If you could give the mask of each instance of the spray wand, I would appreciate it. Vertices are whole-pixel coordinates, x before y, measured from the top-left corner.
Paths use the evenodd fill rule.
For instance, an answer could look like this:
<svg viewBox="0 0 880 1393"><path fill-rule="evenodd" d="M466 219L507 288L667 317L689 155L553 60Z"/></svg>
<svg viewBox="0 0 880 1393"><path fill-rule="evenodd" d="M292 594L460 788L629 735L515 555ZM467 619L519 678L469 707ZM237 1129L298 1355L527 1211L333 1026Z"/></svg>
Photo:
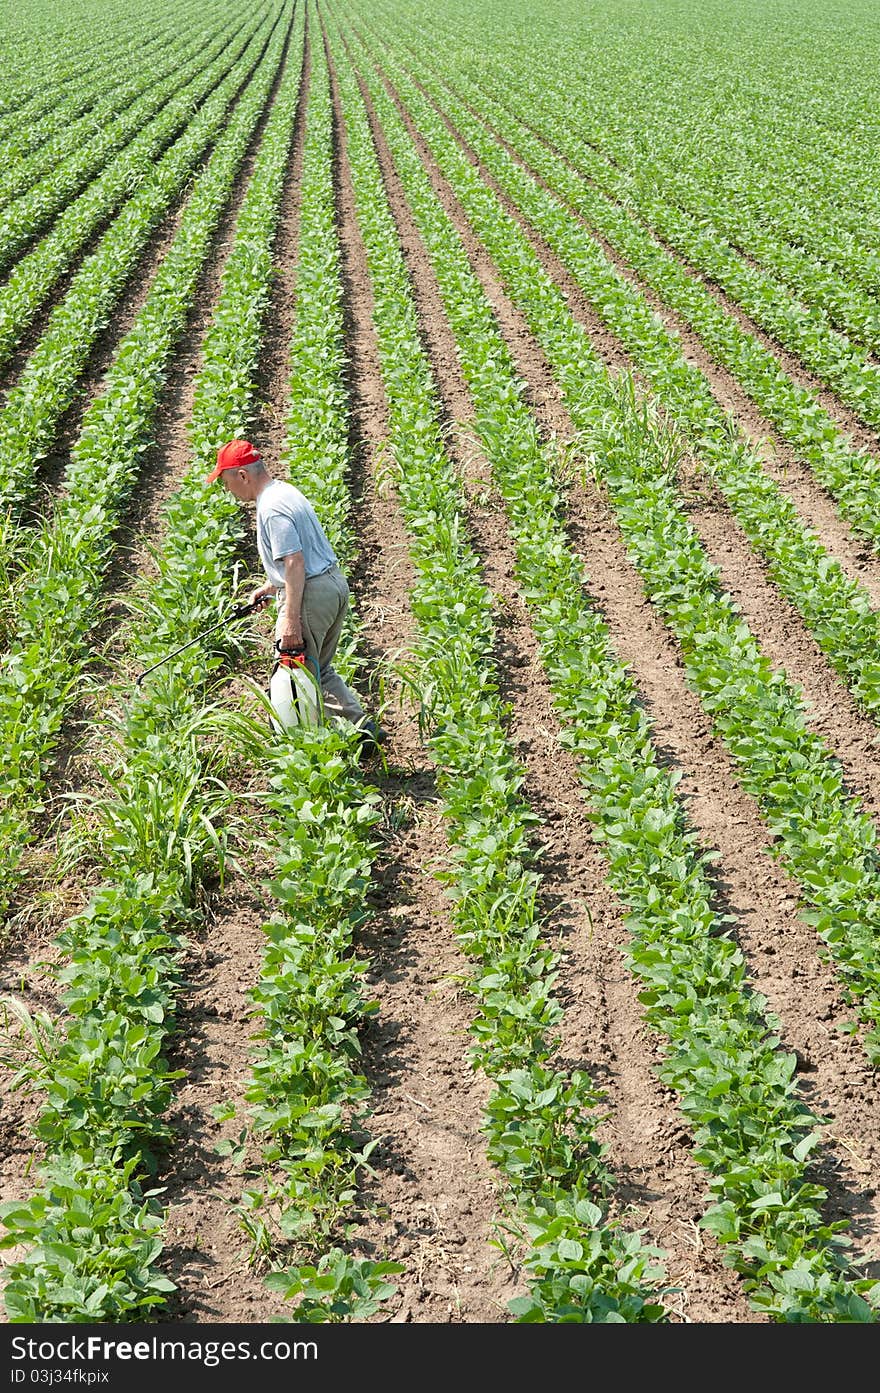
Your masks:
<svg viewBox="0 0 880 1393"><path fill-rule="evenodd" d="M189 648L201 642L211 634L231 621L245 617L259 608L263 601L258 601L239 606L229 615L197 636L173 651L140 673L136 679L136 685L140 686L145 677L167 662Z"/></svg>

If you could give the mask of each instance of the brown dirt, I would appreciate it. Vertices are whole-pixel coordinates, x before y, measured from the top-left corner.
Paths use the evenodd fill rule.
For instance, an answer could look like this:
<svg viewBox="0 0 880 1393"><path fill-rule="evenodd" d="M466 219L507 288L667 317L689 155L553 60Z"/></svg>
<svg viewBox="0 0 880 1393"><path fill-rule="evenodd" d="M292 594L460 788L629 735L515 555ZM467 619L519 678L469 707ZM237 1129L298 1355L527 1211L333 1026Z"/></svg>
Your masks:
<svg viewBox="0 0 880 1393"><path fill-rule="evenodd" d="M781 368L799 388L812 394L846 434L851 436L856 446L877 452L880 442L877 430L861 420L857 412L840 399L820 377L806 367L800 359L760 326L710 277L700 271L650 227L653 238L690 277L701 284L744 331L754 338L775 357ZM646 297L650 294L662 308L658 310L668 327L684 322L657 297L645 288L635 272L583 215L570 208L571 215L585 226L606 255ZM501 137L487 118L471 106L472 114L482 121L504 147L532 176L545 190L564 202L521 155ZM529 125L533 134L591 187L598 189L594 181L584 174L553 142ZM625 213L630 210L618 203ZM647 226L643 218L635 219Z"/></svg>
<svg viewBox="0 0 880 1393"><path fill-rule="evenodd" d="M230 1202L239 1199L241 1184L212 1150L220 1135L233 1136L234 1123L219 1127L207 1109L216 1102L239 1098L245 1075L250 1030L243 998L256 973L247 967L258 962L262 925L272 908L265 894L247 874L236 874L211 909L205 931L194 939L187 965L192 986L181 999L181 1054L191 1078L182 1089L170 1120L180 1127L182 1166L175 1151L164 1197L169 1206L168 1243L163 1261L168 1275L181 1285L176 1301L177 1319L263 1320L263 1309L280 1309L244 1260L245 1235L238 1232ZM154 446L145 453L137 490L114 540L117 550L106 584L111 597L101 631L113 660L95 670L98 690L68 721L69 737L61 753L54 788L59 805L73 792L100 787L102 780L94 761L102 755L103 730L98 719L107 694L102 685L116 675L125 651L126 595L138 577L153 569L147 544L161 533L162 509L193 459L187 433L204 336L211 321L236 220L280 78L282 65L252 139L226 212L215 236L215 249L203 270L186 333L176 349L158 412ZM61 929L64 918L87 900L95 872L88 862L79 864L67 878L63 894L44 913L23 916L9 971L34 973L46 942ZM4 1181L29 1188L23 1170L34 1144L15 1127L3 1151ZM54 840L38 844L32 854L39 864L49 866L57 847ZM214 1291L230 1283L229 1297L218 1315ZM33 1102L20 1113L22 1127L33 1114ZM297 211L286 204L287 226Z"/></svg>
<svg viewBox="0 0 880 1393"><path fill-rule="evenodd" d="M851 1018L829 965L818 958L816 937L797 915L797 887L770 854L772 842L752 799L739 789L731 756L711 734L708 719L684 680L679 648L644 594L642 582L627 558L611 508L599 490L576 488L569 495L569 532L576 549L590 563L590 593L609 626L616 653L631 669L654 728L655 743L663 755L686 772L678 790L703 845L720 852L713 875L720 909L737 917L737 936L749 963L752 987L768 997L769 1008L781 1018L783 1041L801 1055L804 1095L830 1122L828 1148L816 1166L821 1180L830 1190L829 1216L851 1218L855 1250L874 1262L880 1254L880 1213L871 1179L877 1154L876 1081L859 1042L843 1030ZM549 250L518 217L547 270L569 295L570 308L600 351L607 333ZM521 373L540 402L548 368L536 343L524 354L527 338L511 331L502 316L500 322ZM460 207L431 159L421 138L416 140L437 192L461 232L465 223ZM490 188L494 183L462 141L462 145ZM560 409L554 406L543 424L559 427ZM495 273L494 304L503 304ZM474 268L485 279L485 259ZM613 363L622 362L618 346Z"/></svg>
<svg viewBox="0 0 880 1393"><path fill-rule="evenodd" d="M848 575L866 587L874 604L880 605L880 560L870 546L839 514L837 505L792 445L786 442L733 375L715 361L699 336L639 275L616 250L582 215L570 208L571 216L587 230L608 260L659 317L668 331L679 339L684 359L702 373L719 405L734 416L739 432L758 450L765 471L794 504L806 524L814 528ZM802 364L750 321L715 285L699 275L660 237L655 238L687 272L705 283L728 313L777 357L782 367L798 385L813 393L856 447L876 452L878 441L877 433L860 421L852 410L836 399L823 384L806 373ZM554 191L506 141L500 142L548 193ZM533 133L578 174L576 167L551 143L530 126Z"/></svg>
<svg viewBox="0 0 880 1393"><path fill-rule="evenodd" d="M168 1307L168 1319L185 1322L263 1322L284 1309L284 1301L264 1286L261 1269L249 1262L249 1244L233 1206L239 1202L247 1178L214 1150L220 1139L236 1142L247 1115L244 1094L251 1077L251 1037L257 1027L248 993L258 979L263 941L261 926L272 914L273 902L258 882L270 867L250 863L247 875L237 873L214 902L203 931L193 943L187 962L187 981L169 1063L186 1071L186 1080L178 1089L169 1117L178 1139L165 1165L163 1202L167 1205L166 1246L161 1259L162 1271L179 1286ZM229 1104L236 1106L236 1118L220 1123L211 1114L215 1106Z"/></svg>
<svg viewBox="0 0 880 1393"><path fill-rule="evenodd" d="M420 740L413 706L405 700L393 666L413 642L413 620L408 606L413 574L399 507L381 458L387 434L387 411L372 320L372 294L363 243L357 225L335 74L331 63L337 151L337 191L348 326L354 460L352 517L360 548L352 578L362 629L362 649L372 670L383 668L392 695L381 719L389 734L388 769L377 778L392 827L411 808L402 832L392 838L380 864L374 918L364 944L372 960L370 983L381 1009L364 1036L364 1068L373 1091L372 1132L383 1136L375 1154L379 1173L367 1197L378 1213L358 1229L357 1245L405 1263L391 1317L395 1321L499 1321L517 1288L489 1241L496 1214L495 1187L480 1130L488 1085L470 1069L467 1054L472 1007L458 985L470 970L455 941L446 900L431 872L448 854L434 789L434 771Z"/></svg>
<svg viewBox="0 0 880 1393"><path fill-rule="evenodd" d="M375 1321L501 1323L522 1281L492 1243L501 1200L480 1130L489 1084L469 1066L469 964L457 946L447 900L434 874L449 855L432 764L398 667L414 643L413 568L386 457L388 424L365 253L357 223L334 73L337 218L342 239L351 405L352 521L360 550L350 569L370 694L391 737L385 760L365 763L364 774L381 792L383 813L368 920L355 951L370 960L366 987L380 1007L363 1029L363 1068L373 1092L367 1131L379 1140L345 1240L358 1252L403 1262L397 1293ZM536 835L546 933L561 954L562 1064L586 1068L607 1094L610 1116L603 1129L621 1208L668 1253L675 1322L760 1323L711 1238L696 1227L708 1193L674 1097L655 1077L661 1046L642 1021L636 982L620 960L627 937L620 904L610 890L574 762L559 744L559 727L529 616L516 582L513 540L472 429L472 408L430 266L377 131L379 156L416 293L422 331L443 398L451 450L466 489L469 531L494 599L501 694L511 707L509 734L525 770L524 796L540 818ZM684 770L678 793L702 845L719 852L712 875L717 909L733 916L754 989L766 995L787 1047L796 1050L802 1096L829 1121L813 1174L830 1191L825 1217L849 1219L856 1255L880 1270L880 1094L831 969L797 912L797 887L772 856L772 840L686 679L678 646L647 599L602 490L576 484L568 493L567 524L571 546L590 566L586 594L609 624L614 649L632 673L662 760ZM172 1064L186 1070L170 1114L178 1138L161 1176L169 1209L164 1267L180 1287L167 1315L178 1322L265 1322L285 1304L265 1289L233 1207L245 1181L214 1148L220 1138L235 1139L241 1121L216 1122L210 1108L231 1099L240 1109L249 1075L253 1024L248 994L259 970L263 924L273 911L258 847L243 856L224 889L208 886L205 927L189 943ZM877 730L860 718L800 622L777 593L707 480L688 459L681 468L693 523L768 653L805 686L815 725L839 751L850 780L876 814ZM117 535L102 642L116 661L130 580L152 568L145 540L160 534L163 504L192 459L187 432L202 339L213 309L234 220L253 162L261 123L202 280L187 336L177 351L138 492ZM570 438L571 425L549 366L419 137L416 145L490 299L545 437ZM279 277L268 318L257 434L270 462L280 449L296 258L305 72L277 247ZM88 896L91 869L81 861L53 897L21 918L0 978L0 990L55 1014L55 987L45 967L60 923ZM866 556L803 467L782 447L770 462L850 568L880 596L880 562ZM30 1193L40 1152L31 1135L37 1101L25 1091L11 1094L4 1084L0 1177L3 1199ZM77 711L55 781L56 797L98 785L102 697ZM541 240L528 233L543 262L612 369L628 366L622 350ZM734 383L713 368L711 382L747 429L765 435L759 415ZM50 839L35 850L34 874L51 880ZM712 367L702 347L679 329L691 360ZM234 677L228 698L243 701L246 687ZM250 542L247 563L260 569Z"/></svg>
<svg viewBox="0 0 880 1393"><path fill-rule="evenodd" d="M536 839L542 877L541 909L565 961L560 991L566 1006L562 1050L570 1067L584 1068L607 1093L612 1117L605 1130L610 1165L620 1179L618 1199L633 1209L632 1220L667 1250L671 1282L684 1288L681 1310L691 1319L749 1321L751 1314L734 1275L725 1269L713 1241L701 1239L694 1222L707 1205L705 1178L689 1156L689 1137L668 1090L661 1087L653 1071L660 1055L640 1017L636 985L622 965L619 949L626 939L621 906L606 885L605 862L593 839L575 762L560 746L560 729L527 610L515 581L515 551L500 499L491 487L491 469L469 428L473 406L458 366L454 338L444 313L437 283L370 105L370 113L384 178L415 290L421 327L450 422L455 425L448 438L466 484L471 541L481 558L485 582L496 598L498 630L497 657L501 696L512 705L510 739L525 769L524 797L541 819L541 833ZM503 293L484 265L479 274L503 320ZM541 390L542 374L522 373L534 399ZM447 195L446 212L455 212Z"/></svg>
<svg viewBox="0 0 880 1393"><path fill-rule="evenodd" d="M15 1017L9 1002L17 1002L32 1016L43 1015L55 1022L59 1013L56 982L49 972L60 957L46 932L28 942L26 950L21 946L4 956L0 969L0 1019L3 1029L0 1051L4 1063L0 1083L0 1201L5 1202L28 1199L34 1189L31 1177L43 1159L45 1147L33 1134L43 1100L29 1091L27 1083L22 1081L13 1089L15 1071L23 1065L29 1056L27 1032ZM4 1262L12 1262L24 1254L16 1246L4 1253ZM6 1322L5 1310L0 1308L0 1322Z"/></svg>
<svg viewBox="0 0 880 1393"><path fill-rule="evenodd" d="M284 438L284 421L290 393L290 349L295 329L295 290L297 273L300 193L306 131L306 103L311 71L310 49L313 38L307 22L305 37L304 57L298 109L295 121L290 161L282 195L274 255L275 280L265 322L264 345L258 369L258 403L255 422L250 434L270 468L275 470Z"/></svg>

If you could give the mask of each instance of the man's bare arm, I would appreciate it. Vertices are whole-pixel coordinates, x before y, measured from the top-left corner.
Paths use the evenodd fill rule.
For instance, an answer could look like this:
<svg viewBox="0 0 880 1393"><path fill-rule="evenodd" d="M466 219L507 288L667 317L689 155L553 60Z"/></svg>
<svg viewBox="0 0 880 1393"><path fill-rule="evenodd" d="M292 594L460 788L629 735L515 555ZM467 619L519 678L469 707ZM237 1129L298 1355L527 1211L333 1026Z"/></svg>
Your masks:
<svg viewBox="0 0 880 1393"><path fill-rule="evenodd" d="M303 645L301 609L305 580L304 556L301 550L283 557L285 580L285 595L281 641L281 648L294 648Z"/></svg>

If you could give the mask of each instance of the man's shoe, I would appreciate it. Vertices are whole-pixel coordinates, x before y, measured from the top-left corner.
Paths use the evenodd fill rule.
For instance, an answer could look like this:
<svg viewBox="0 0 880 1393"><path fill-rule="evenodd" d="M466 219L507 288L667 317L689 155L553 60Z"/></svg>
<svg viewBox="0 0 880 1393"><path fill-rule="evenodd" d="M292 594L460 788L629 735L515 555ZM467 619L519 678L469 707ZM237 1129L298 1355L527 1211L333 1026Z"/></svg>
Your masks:
<svg viewBox="0 0 880 1393"><path fill-rule="evenodd" d="M378 748L387 743L388 737L387 732L372 718L367 718L358 725L358 734L363 746Z"/></svg>

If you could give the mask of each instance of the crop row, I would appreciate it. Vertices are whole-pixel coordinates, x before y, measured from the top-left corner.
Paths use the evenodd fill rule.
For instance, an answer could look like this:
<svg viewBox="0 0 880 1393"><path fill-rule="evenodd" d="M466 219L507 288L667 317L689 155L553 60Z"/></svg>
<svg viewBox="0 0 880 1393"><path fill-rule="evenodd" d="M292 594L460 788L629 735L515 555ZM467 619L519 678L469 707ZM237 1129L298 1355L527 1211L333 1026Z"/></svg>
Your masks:
<svg viewBox="0 0 880 1393"><path fill-rule="evenodd" d="M69 157L24 195L8 204L0 213L0 270L7 271L26 247L104 166L108 158L126 147L148 121L194 77L217 60L242 26L241 18L224 23L219 33L199 35L170 56L170 71L165 75L160 71L155 82L144 95L103 128L99 136ZM127 187L124 183L117 193L117 202Z"/></svg>
<svg viewBox="0 0 880 1393"><path fill-rule="evenodd" d="M453 859L443 875L453 899L453 922L463 950L475 961L470 986L477 1006L471 1059L493 1083L484 1124L489 1157L507 1182L507 1216L520 1236L531 1291L510 1306L519 1320L662 1320L656 1253L609 1218L606 1195L611 1183L595 1133L601 1099L588 1075L553 1067L561 1009L553 996L559 958L542 939L538 898L540 882L528 840L535 817L519 793L523 778L507 739L493 665L492 600L467 537L463 498L444 444L438 395L421 340L413 295L355 78L338 42L334 46L358 222L363 237L373 292L373 314L389 416L389 444L416 577L411 603L417 622L420 697Z"/></svg>
<svg viewBox="0 0 880 1393"><path fill-rule="evenodd" d="M611 150L601 140L587 157L590 168L580 159L577 164L585 172L590 172L598 154L599 182L642 209L660 234L666 215L664 205L674 205L672 229L681 229L681 251L695 244L695 217L711 235L710 254L730 260L732 280L727 287L737 300L743 266L726 251L722 238L796 291L808 303L827 313L829 320L874 352L880 345L880 307L872 294L807 248L787 241L759 219L757 207L723 189L707 189L692 176L684 175L668 162L672 152L667 148L652 159L635 164L636 154L630 142L615 142ZM770 318L762 322L769 332L776 332L775 319L779 313L801 319L800 308L779 298L778 290L765 281L745 282L746 289L766 300ZM817 343L811 355L814 370L823 373L821 347ZM650 208L657 208L661 222L653 223ZM710 274L711 261L700 264L700 269ZM578 124L579 140L584 141L583 128ZM804 319L802 328L809 332L811 325ZM796 350L796 340L789 345Z"/></svg>
<svg viewBox="0 0 880 1393"><path fill-rule="evenodd" d="M657 392L673 422L697 445L696 459L709 470L756 551L765 559L776 583L799 612L860 706L880 720L880 666L877 661L880 620L864 587L850 578L801 520L792 501L764 472L760 457L718 405L706 377L686 359L675 336L666 331L641 294L610 263L587 231L566 215L567 205L542 197L525 171L507 167L513 194L520 202L538 199L544 214L552 209L552 232L545 218L543 225L553 247L573 269L588 299ZM621 217L613 229L606 221L602 230L644 268L647 239ZM560 193L574 199L582 185L558 160L542 169ZM652 282L669 294L669 282L693 285L673 263L655 258ZM515 132L533 159L535 145L518 122ZM859 493L866 505L870 490L865 477L859 477ZM872 527L876 530L876 509L871 506Z"/></svg>
<svg viewBox="0 0 880 1393"><path fill-rule="evenodd" d="M124 62L129 48L123 37L118 44L109 41L105 49L96 50L92 33L88 57L83 62L58 60L57 27L49 58L45 66L41 63L33 37L27 40L29 48L27 70L30 81L20 89L17 99L12 81L0 99L0 135L11 162L28 153L69 119L74 119L91 104L90 86L96 83L100 86L104 60ZM21 68L20 53L15 53L9 66Z"/></svg>
<svg viewBox="0 0 880 1393"><path fill-rule="evenodd" d="M30 1070L47 1090L48 1100L38 1126L49 1147L42 1190L27 1203L4 1206L5 1247L21 1241L30 1250L7 1271L6 1302L12 1321L136 1319L165 1300L173 1285L155 1266L161 1250L161 1211L145 1185L156 1171L156 1149L169 1141L165 1114L177 1074L169 1069L163 1052L173 1023L184 931L198 923L197 893L202 880L224 870L225 839L214 823L233 797L221 778L231 747L249 739L244 721L229 741L230 718L210 698L227 641L182 653L133 698L120 728L120 766L113 771L115 792L100 807L106 878L91 906L69 926L61 946L74 955L71 968L62 972L70 1018L62 1026L36 1025L44 1040L51 1029L52 1044ZM139 617L133 648L144 665L164 655L170 645L197 635L228 601L229 573L241 531L232 499L202 482L219 440L239 430L253 399L261 318L270 294L271 251L300 85L303 25L299 14L284 73L237 222L212 326L206 337L191 429L196 459L166 507L155 580L142 584L134 606ZM265 739L252 729L249 749L262 757ZM290 28L290 8L282 16L282 34Z"/></svg>
<svg viewBox="0 0 880 1393"><path fill-rule="evenodd" d="M201 271L245 152L277 74L286 36L281 25L190 196L178 230L133 327L121 342L100 394L85 413L64 484L47 519L28 535L27 562L17 578L14 634L0 665L0 731L8 755L2 783L6 815L0 832L2 900L7 902L20 873L20 857L35 810L41 806L47 763L62 730L64 718L80 690L79 676L90 663L90 635L102 611L101 586L114 552L113 534L138 475L163 389L169 356L187 323Z"/></svg>
<svg viewBox="0 0 880 1393"><path fill-rule="evenodd" d="M40 485L35 465L49 452L61 417L73 401L78 380L100 331L106 326L131 274L136 270L151 235L185 189L192 173L226 123L228 107L259 61L278 18L278 11L254 33L232 70L222 77L227 58L219 60L221 81L199 112L148 175L75 275L64 298L52 312L46 328L0 412L0 497L8 510L7 519L32 501ZM15 535L7 525L8 551L15 551Z"/></svg>
<svg viewBox="0 0 880 1393"><path fill-rule="evenodd" d="M197 107L230 70L234 69L255 33L263 31L264 25L250 26L234 41L218 43L208 52L209 64L181 87L123 152L103 172L80 197L69 203L45 237L19 260L0 291L0 365L5 365L26 329L63 275L73 266L78 255L120 205L142 193L145 181L148 185L156 165L166 148L192 121Z"/></svg>
<svg viewBox="0 0 880 1393"><path fill-rule="evenodd" d="M2 52L8 68L8 76L0 102L0 137L13 157L33 126L38 127L44 113L50 117L57 112L62 123L69 116L78 91L100 79L107 64L124 63L139 46L141 37L136 30L132 33L131 17L121 28L108 24L98 36L92 17L76 22L71 14L65 15L64 42L60 44L57 17L46 12L47 23L41 35L34 23L34 12L23 5L17 15L23 22L17 35L10 15L2 36ZM152 4L142 8L141 14L157 33L161 33L163 20L160 6ZM192 17L192 11L185 5L176 10L177 33ZM21 53L27 47L27 63L21 63Z"/></svg>
<svg viewBox="0 0 880 1393"><path fill-rule="evenodd" d="M871 1318L859 1288L839 1278L839 1239L818 1221L824 1192L807 1181L804 1169L817 1136L808 1130L815 1119L799 1099L792 1055L785 1053L763 1000L749 991L743 957L712 904L703 861L675 795L676 775L665 775L651 748L650 728L630 678L613 653L606 627L583 591L582 564L570 550L551 469L508 349L454 227L442 210L394 104L375 77L367 80L411 208L431 259L474 406L474 425L506 506L516 544L518 577L530 609L567 743L577 756L609 862L612 884L629 909L630 961L644 981L649 1020L668 1040L662 1075L676 1090L696 1136L696 1156L710 1172L715 1202L701 1222L734 1250L732 1260L747 1275L755 1304L786 1319ZM522 237L513 237L511 222L425 105L413 110L476 235L508 281L543 315L550 308ZM628 449L656 448L662 441L644 429Z"/></svg>
<svg viewBox="0 0 880 1393"><path fill-rule="evenodd" d="M797 171L783 153L781 165L776 158L792 140L791 124L780 122L775 131L761 130L761 159L744 161L739 168L722 171L712 159L714 141L700 151L687 150L681 136L680 111L675 112L662 131L655 131L650 152L639 140L621 103L613 101L598 123L591 118L588 102L577 100L571 113L574 123L621 166L633 168L638 160L649 163L656 152L665 160L664 186L668 183L688 211L709 215L736 241L813 296L831 295L830 308L857 314L852 327L857 330L863 309L880 287L872 242L880 228L880 211L871 173L858 169L842 172L852 147L845 138L835 155L823 157L810 138L805 145L806 159ZM853 298L848 302L837 297L849 291ZM877 332L869 317L863 327Z"/></svg>
<svg viewBox="0 0 880 1393"><path fill-rule="evenodd" d="M614 65L605 58L601 96L571 64L572 28L583 31L583 15L570 14L568 32L553 33L550 15L540 35L548 73L562 75L555 84L567 111L568 123L619 162L634 169L662 157L666 178L673 169L698 189L699 211L704 217L721 202L731 208L741 226L743 220L810 254L822 267L837 266L872 293L879 285L874 249L880 218L875 175L869 155L874 125L872 103L862 83L857 92L838 81L822 81L820 66L797 57L794 74L765 68L757 82L752 61L756 15L743 15L745 44L738 54L724 44L724 62L719 66L716 53L701 51L696 64L684 56L696 38L693 28L677 52L662 41L664 81L656 81L657 53L646 26L640 33L641 55L630 44ZM505 20L482 10L478 41L469 44L466 26L457 26L456 66L471 68L485 91L502 89L506 80L498 58L525 76L521 45L505 42Z"/></svg>
<svg viewBox="0 0 880 1393"><path fill-rule="evenodd" d="M725 239L779 277L846 331L873 348L880 342L880 314L872 292L857 283L857 274L877 291L877 276L866 247L850 247L843 257L857 268L843 275L830 263L825 237L836 238L838 216L846 211L821 199L814 177L810 185L811 218L794 208L785 235L768 224L769 208L780 205L780 177L767 176L766 163L739 171L732 184L719 175L718 164L685 148L678 111L675 122L654 127L649 148L616 93L599 109L568 83L544 80L540 85L516 53L504 64L495 53L465 63L482 89L514 95L513 106L529 121L529 106L521 100L526 91L558 119L580 147L577 166L595 177L600 184L641 207L661 235L682 236L681 250L702 246L709 259L700 266L711 275L710 266L726 268L731 282L717 278L736 298L743 288L771 333L780 329L795 350L797 334L807 334L805 359L822 372L823 342L830 344L820 318L814 321L779 287L765 278L743 275L747 268ZM774 132L765 132L764 156L774 144ZM707 232L706 244L699 243L700 231ZM827 360L838 373L844 365ZM807 229L806 245L799 245Z"/></svg>
<svg viewBox="0 0 880 1393"><path fill-rule="evenodd" d="M359 749L350 729L329 723L316 729L295 728L276 743L269 761L269 789L258 797L260 825L272 838L276 870L268 887L279 909L264 929L266 941L258 984L251 994L259 1021L258 1048L247 1093L249 1136L261 1145L259 1169L250 1175L238 1209L256 1255L272 1263L265 1283L288 1299L298 1298L292 1318L297 1321L321 1321L368 1316L393 1290L385 1281L397 1266L353 1256L334 1241L358 1190L359 1178L375 1144L365 1138L364 1121L370 1089L359 1067L358 1025L377 1008L365 998L361 980L368 964L353 951L356 935L370 913L365 893L375 851L378 793L366 787L356 767ZM310 75L300 196L294 335L282 457L296 483L311 500L343 565L351 560L352 537L348 524L348 403L343 381L345 359L341 264L333 183L332 116L327 65L319 33L310 19Z"/></svg>
<svg viewBox="0 0 880 1393"><path fill-rule="evenodd" d="M799 883L808 914L836 962L846 990L869 1026L864 1045L874 1059L880 1042L880 964L875 926L880 914L880 875L874 823L846 789L842 771L820 738L807 728L802 701L782 673L775 673L730 600L722 594L716 576L683 511L677 490L675 452L649 452L640 465L637 455L621 451L617 438L603 439L605 411L611 421L616 400L603 365L568 309L564 297L544 274L531 247L527 259L541 288L539 302L521 302L532 330L552 366L591 467L609 490L631 557L643 575L648 590L681 644L687 673L711 717L715 730L733 754L742 784L754 798L777 839L773 847ZM567 252L569 235L583 235L561 207L522 173L522 169L459 107L455 120L496 178L557 250L578 281L582 264ZM421 124L433 118L432 139L450 140L433 109L416 93Z"/></svg>
<svg viewBox="0 0 880 1393"><path fill-rule="evenodd" d="M567 128L540 93L531 92L527 111L514 95L519 88L511 81L502 105L457 74L454 89L465 91L476 110L490 113L492 124L548 186L572 207L621 254L651 288L699 334L714 357L730 371L836 500L841 513L880 550L880 532L874 500L880 461L856 448L812 393L794 383L773 355L729 313L699 280L690 275L648 231L586 179L579 178L571 166L547 145L550 140L576 164L585 147ZM673 335L666 333L667 350L679 363L678 375L715 434L724 427L724 414L713 401L710 387L698 369L686 362ZM595 264L612 274L614 270L594 245L591 250ZM649 317L658 344L663 328ZM544 136L539 140L529 127L534 124Z"/></svg>
<svg viewBox="0 0 880 1393"><path fill-rule="evenodd" d="M126 62L110 53L105 56L106 67L90 77L79 90L78 104L82 110L77 112L75 96L65 107L63 118L54 110L41 128L39 123L28 123L17 144L19 153L14 158L10 149L8 163L0 175L0 206L25 193L47 170L57 165L78 146L140 96L148 85L158 79L156 63L179 43L180 23L179 18L157 32L154 19L140 15L141 32L135 31L131 37L137 45L137 53ZM211 23L209 13L205 17L207 29ZM27 152L22 150L22 143L28 146Z"/></svg>
<svg viewBox="0 0 880 1393"><path fill-rule="evenodd" d="M861 296L827 271L815 273L826 299L830 296L840 315L853 322L850 331L870 341L866 349L833 328L823 307L800 303L785 286L738 254L709 220L710 210L704 206L698 213L682 209L657 192L658 177L643 168L636 179L629 171L622 172L568 127L548 92L540 93L541 126L557 144L561 136L577 170L625 208L634 210L657 235L686 258L702 277L718 286L761 327L794 354L869 425L880 425L880 367L872 361L871 352L880 340L880 306L865 292ZM535 84L521 82L512 87L513 99L508 102L518 115L534 121ZM790 248L787 256L780 250L774 260L788 266L791 277L805 257ZM742 336L749 344L757 341L743 329ZM755 239L768 255L766 239ZM765 349L766 360L775 356Z"/></svg>

